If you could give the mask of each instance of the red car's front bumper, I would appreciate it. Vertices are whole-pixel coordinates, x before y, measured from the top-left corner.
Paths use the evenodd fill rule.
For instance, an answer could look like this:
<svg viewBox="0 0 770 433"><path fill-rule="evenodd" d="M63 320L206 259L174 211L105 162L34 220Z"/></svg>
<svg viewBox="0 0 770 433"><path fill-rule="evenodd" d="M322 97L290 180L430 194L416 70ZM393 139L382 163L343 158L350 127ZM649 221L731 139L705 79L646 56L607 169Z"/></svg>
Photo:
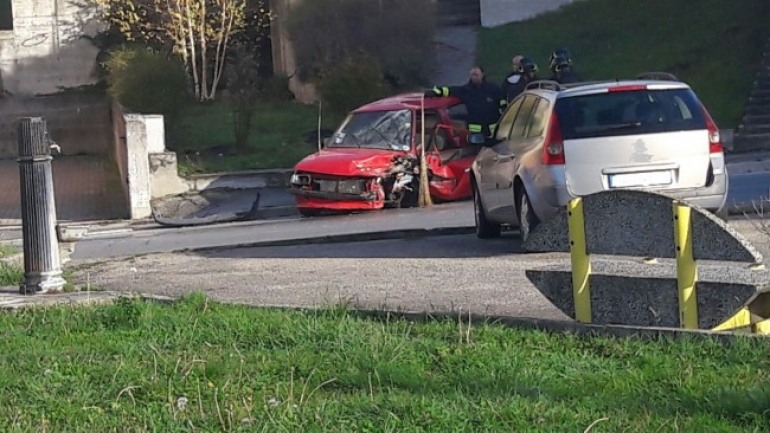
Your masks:
<svg viewBox="0 0 770 433"><path fill-rule="evenodd" d="M290 192L295 195L296 204L298 208L321 210L371 210L382 209L385 203L384 192L381 186L377 185L373 191L360 194L350 194L325 192L296 188L290 188Z"/></svg>

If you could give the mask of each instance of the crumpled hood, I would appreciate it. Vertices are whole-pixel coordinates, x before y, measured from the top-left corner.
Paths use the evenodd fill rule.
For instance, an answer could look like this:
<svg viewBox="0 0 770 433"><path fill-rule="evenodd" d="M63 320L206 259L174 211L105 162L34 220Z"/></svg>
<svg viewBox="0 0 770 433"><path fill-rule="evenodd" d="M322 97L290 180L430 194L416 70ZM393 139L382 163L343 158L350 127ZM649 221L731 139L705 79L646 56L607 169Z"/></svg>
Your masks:
<svg viewBox="0 0 770 433"><path fill-rule="evenodd" d="M327 148L305 158L296 164L294 168L297 171L342 176L353 176L372 177L382 175L391 168L393 156L404 155L404 152L388 150L349 148Z"/></svg>

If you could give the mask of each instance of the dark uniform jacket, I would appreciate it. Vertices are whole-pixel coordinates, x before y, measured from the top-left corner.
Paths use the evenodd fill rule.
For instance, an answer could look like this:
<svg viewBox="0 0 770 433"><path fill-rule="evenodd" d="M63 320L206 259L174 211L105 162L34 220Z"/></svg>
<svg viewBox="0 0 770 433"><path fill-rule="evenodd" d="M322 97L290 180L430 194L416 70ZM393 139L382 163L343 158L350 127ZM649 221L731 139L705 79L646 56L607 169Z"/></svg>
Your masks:
<svg viewBox="0 0 770 433"><path fill-rule="evenodd" d="M532 80L525 78L521 73L514 72L509 74L503 82L501 87L506 96L507 103L509 103L517 96L522 93L528 83L532 81Z"/></svg>
<svg viewBox="0 0 770 433"><path fill-rule="evenodd" d="M571 70L566 70L557 73L553 73L550 79L558 82L564 84L569 83L573 83L582 81L581 77L578 74Z"/></svg>
<svg viewBox="0 0 770 433"><path fill-rule="evenodd" d="M437 86L425 93L426 97L454 96L460 99L462 103L466 106L468 127L470 132L475 133L480 132L488 136L490 135L500 116L502 110L507 103L505 96L501 89L495 84L490 82L484 81L477 86L470 81L464 85L460 86L441 87Z"/></svg>

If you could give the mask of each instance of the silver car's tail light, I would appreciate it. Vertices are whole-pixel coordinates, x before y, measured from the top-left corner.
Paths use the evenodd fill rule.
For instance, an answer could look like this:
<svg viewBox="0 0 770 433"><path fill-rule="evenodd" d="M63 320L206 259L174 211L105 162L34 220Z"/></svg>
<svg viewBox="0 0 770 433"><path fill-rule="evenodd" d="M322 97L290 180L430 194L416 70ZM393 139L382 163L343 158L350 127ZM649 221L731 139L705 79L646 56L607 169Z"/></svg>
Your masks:
<svg viewBox="0 0 770 433"><path fill-rule="evenodd" d="M565 163L564 146L563 138L556 113L552 112L549 128L544 142L543 157L543 164L548 165L557 165Z"/></svg>

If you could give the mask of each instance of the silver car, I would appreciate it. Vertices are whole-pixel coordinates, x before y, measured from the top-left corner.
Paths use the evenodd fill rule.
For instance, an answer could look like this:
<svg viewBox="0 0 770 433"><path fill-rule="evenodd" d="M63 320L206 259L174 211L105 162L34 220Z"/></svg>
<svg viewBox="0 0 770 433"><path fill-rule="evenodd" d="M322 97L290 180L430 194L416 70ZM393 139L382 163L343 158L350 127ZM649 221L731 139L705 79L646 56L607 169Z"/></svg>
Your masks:
<svg viewBox="0 0 770 433"><path fill-rule="evenodd" d="M720 214L725 210L728 180L719 130L709 113L688 85L675 79L637 79L633 80L564 84L543 80L530 83L524 92L511 102L500 118L493 139L487 141L471 167L477 236L481 238L498 237L503 225L519 227L523 241L539 222L549 218L573 198L615 188L640 188L662 192Z"/></svg>

